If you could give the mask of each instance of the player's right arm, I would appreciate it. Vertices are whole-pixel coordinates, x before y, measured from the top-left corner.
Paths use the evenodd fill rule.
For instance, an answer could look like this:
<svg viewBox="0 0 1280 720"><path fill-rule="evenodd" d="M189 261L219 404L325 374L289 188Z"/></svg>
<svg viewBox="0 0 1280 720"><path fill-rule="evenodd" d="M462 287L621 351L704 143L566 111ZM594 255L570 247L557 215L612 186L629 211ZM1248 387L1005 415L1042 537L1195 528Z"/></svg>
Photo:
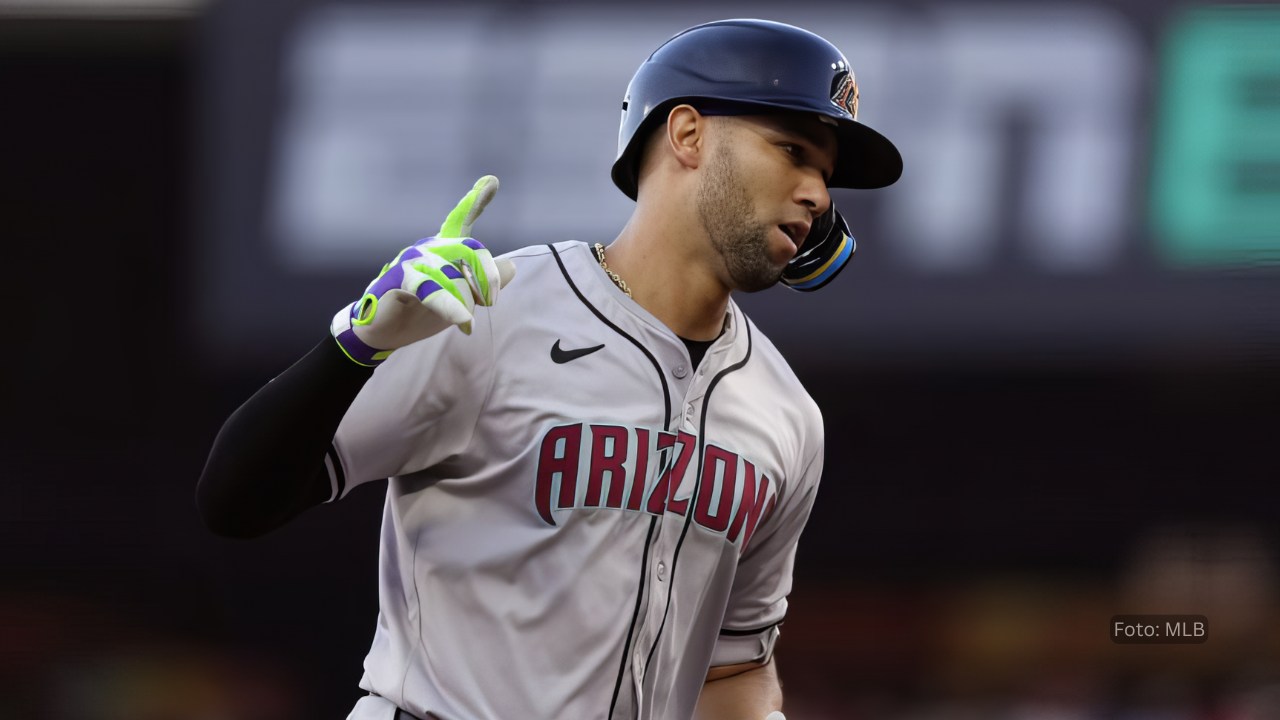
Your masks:
<svg viewBox="0 0 1280 720"><path fill-rule="evenodd" d="M448 217L438 233L405 249L383 268L359 300L337 312L328 336L305 356L258 391L227 419L215 440L197 487L197 505L207 527L216 534L232 537L256 537L284 524L302 511L334 497L332 474L343 472L331 444L341 422L377 367L397 350L455 325L469 335L475 305L493 305L501 288L515 273L508 261L495 261L487 249L469 237L472 224L497 190L497 178L482 177Z"/></svg>

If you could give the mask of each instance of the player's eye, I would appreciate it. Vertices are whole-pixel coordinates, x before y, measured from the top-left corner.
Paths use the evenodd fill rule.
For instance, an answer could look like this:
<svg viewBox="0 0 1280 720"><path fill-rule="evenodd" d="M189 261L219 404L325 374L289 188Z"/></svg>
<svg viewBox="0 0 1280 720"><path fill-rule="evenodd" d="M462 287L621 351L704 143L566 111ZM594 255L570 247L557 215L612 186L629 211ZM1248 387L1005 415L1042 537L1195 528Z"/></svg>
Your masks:
<svg viewBox="0 0 1280 720"><path fill-rule="evenodd" d="M784 143L778 144L785 154L789 157L794 165L799 166L804 164L806 157L805 148L797 143Z"/></svg>
<svg viewBox="0 0 1280 720"><path fill-rule="evenodd" d="M803 164L807 156L805 148L799 144L793 143L784 143L778 144L781 149L790 156L798 164ZM830 174L825 168L819 168L825 184L829 185L830 179Z"/></svg>

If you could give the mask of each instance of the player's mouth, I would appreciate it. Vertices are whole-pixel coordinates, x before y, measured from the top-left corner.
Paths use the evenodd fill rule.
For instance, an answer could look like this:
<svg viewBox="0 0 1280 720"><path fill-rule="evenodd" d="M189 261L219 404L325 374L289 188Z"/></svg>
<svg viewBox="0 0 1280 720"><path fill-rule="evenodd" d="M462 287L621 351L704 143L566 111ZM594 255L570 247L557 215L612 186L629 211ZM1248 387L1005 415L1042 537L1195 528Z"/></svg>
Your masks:
<svg viewBox="0 0 1280 720"><path fill-rule="evenodd" d="M797 252L804 242L810 230L810 224L802 222L794 222L779 225L778 227L794 246Z"/></svg>

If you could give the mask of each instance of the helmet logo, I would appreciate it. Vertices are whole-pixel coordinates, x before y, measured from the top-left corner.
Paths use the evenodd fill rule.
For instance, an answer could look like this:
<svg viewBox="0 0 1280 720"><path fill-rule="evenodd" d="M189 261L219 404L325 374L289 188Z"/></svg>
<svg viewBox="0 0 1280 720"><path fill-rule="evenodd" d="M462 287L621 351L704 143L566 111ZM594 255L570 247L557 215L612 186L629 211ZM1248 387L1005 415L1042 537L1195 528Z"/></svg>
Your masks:
<svg viewBox="0 0 1280 720"><path fill-rule="evenodd" d="M838 73L833 82L832 102L846 111L856 120L859 94L857 84L852 71L845 70Z"/></svg>

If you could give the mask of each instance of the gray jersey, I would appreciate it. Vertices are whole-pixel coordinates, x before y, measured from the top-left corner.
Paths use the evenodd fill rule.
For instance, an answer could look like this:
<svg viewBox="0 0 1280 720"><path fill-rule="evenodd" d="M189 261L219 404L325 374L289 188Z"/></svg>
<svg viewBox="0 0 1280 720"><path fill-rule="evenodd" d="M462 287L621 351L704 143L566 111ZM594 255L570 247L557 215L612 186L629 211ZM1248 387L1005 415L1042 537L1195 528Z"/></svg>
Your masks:
<svg viewBox="0 0 1280 720"><path fill-rule="evenodd" d="M453 329L397 351L377 369L342 421L329 462L337 499L361 482L389 478L381 537L379 618L360 686L423 718L690 718L709 667L764 659L770 654L786 609L796 545L815 498L824 457L820 411L777 351L731 300L724 331L695 369L682 340L610 282L585 243L565 242L510 253L519 271L494 308L478 309L470 337Z"/></svg>

